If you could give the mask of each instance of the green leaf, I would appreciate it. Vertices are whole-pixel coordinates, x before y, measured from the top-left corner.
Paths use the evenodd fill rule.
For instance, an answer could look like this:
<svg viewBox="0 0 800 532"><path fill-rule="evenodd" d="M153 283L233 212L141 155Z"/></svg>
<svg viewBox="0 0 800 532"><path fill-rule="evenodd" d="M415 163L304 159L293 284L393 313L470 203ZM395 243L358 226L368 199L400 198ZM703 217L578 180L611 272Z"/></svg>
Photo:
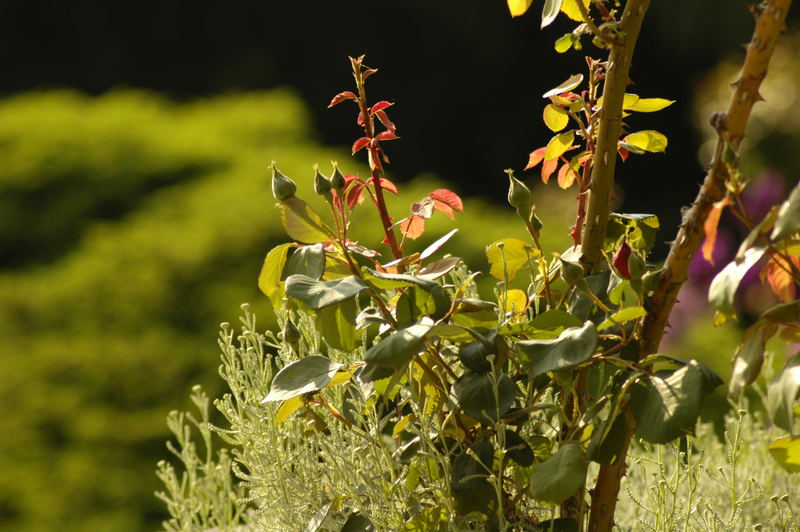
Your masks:
<svg viewBox="0 0 800 532"><path fill-rule="evenodd" d="M800 393L800 352L789 359L781 372L769 386L767 392L767 409L771 419L777 426L789 432L793 432L794 418L793 406Z"/></svg>
<svg viewBox="0 0 800 532"><path fill-rule="evenodd" d="M582 82L584 78L583 74L575 74L562 83L558 86L544 93L543 98L548 98L559 95L563 93L568 92L578 86Z"/></svg>
<svg viewBox="0 0 800 532"><path fill-rule="evenodd" d="M655 112L663 109L676 102L675 101L661 98L638 98L634 103L626 105L624 102L623 109L636 112Z"/></svg>
<svg viewBox="0 0 800 532"><path fill-rule="evenodd" d="M373 532L377 529L370 519L359 513L352 513L345 522L339 532Z"/></svg>
<svg viewBox="0 0 800 532"><path fill-rule="evenodd" d="M435 241L427 247L423 251L419 256L420 260L424 260L439 250L459 229L453 229L446 234Z"/></svg>
<svg viewBox="0 0 800 532"><path fill-rule="evenodd" d="M396 319L398 324L402 326L407 324L414 323L424 316L435 316L436 312L436 303L434 297L428 292L417 286L412 286L402 293L397 302L396 307Z"/></svg>
<svg viewBox="0 0 800 532"><path fill-rule="evenodd" d="M317 213L304 201L296 197L291 197L279 202L278 207L281 213L281 221L288 235L292 238L298 241L311 244L312 243L325 242L333 240L336 236L333 230L325 224Z"/></svg>
<svg viewBox="0 0 800 532"><path fill-rule="evenodd" d="M319 310L316 317L316 327L330 347L345 351L351 351L355 348L357 339L355 331L356 311L356 303L352 298L341 302L340 304L327 306Z"/></svg>
<svg viewBox="0 0 800 532"><path fill-rule="evenodd" d="M701 409L703 399L723 381L701 363L691 359L686 365L676 370L667 370L648 377L634 386L630 403L633 414L637 422L636 435L651 443L660 444L669 442L683 435L692 433Z"/></svg>
<svg viewBox="0 0 800 532"><path fill-rule="evenodd" d="M300 274L305 275L314 279L320 279L324 271L326 259L322 243L319 243L311 245L298 247L289 258L284 268L284 273L287 277L294 274Z"/></svg>
<svg viewBox="0 0 800 532"><path fill-rule="evenodd" d="M619 238L624 235L629 245L645 257L655 243L657 231L660 226L658 216L651 214L635 214L611 213L604 245L608 249L615 247L618 243Z"/></svg>
<svg viewBox="0 0 800 532"><path fill-rule="evenodd" d="M276 412L274 419L274 423L278 424L281 423L287 419L295 412L305 404L302 396L295 396L283 402Z"/></svg>
<svg viewBox="0 0 800 532"><path fill-rule="evenodd" d="M582 324L581 320L566 311L560 310L548 310L536 316L530 323L536 328L545 330L561 328L576 327L580 327Z"/></svg>
<svg viewBox="0 0 800 532"><path fill-rule="evenodd" d="M568 131L552 137L545 150L544 161L548 161L557 159L572 147L572 145L574 138L574 131Z"/></svg>
<svg viewBox="0 0 800 532"><path fill-rule="evenodd" d="M428 264L418 272L418 277L428 280L435 280L445 275L457 267L461 260L461 258L452 256L448 256Z"/></svg>
<svg viewBox="0 0 800 532"><path fill-rule="evenodd" d="M575 441L564 441L554 454L534 467L530 487L530 494L534 499L559 504L574 494L584 482L588 465L588 461L579 443Z"/></svg>
<svg viewBox="0 0 800 532"><path fill-rule="evenodd" d="M412 519L404 525L403 530L407 532L447 532L450 521L450 517L446 509L442 506L431 506L414 515Z"/></svg>
<svg viewBox="0 0 800 532"><path fill-rule="evenodd" d="M563 0L545 0L542 13L541 24L541 29L547 26L553 22L560 11Z"/></svg>
<svg viewBox="0 0 800 532"><path fill-rule="evenodd" d="M524 241L516 238L504 238L489 245L486 249L487 258L490 264L490 274L495 278L502 281L505 281L505 273L508 277L508 281L512 281L515 277L518 271L526 265L535 255L534 248Z"/></svg>
<svg viewBox="0 0 800 532"><path fill-rule="evenodd" d="M786 436L773 441L768 448L771 455L785 470L791 473L795 473L800 472L800 436Z"/></svg>
<svg viewBox="0 0 800 532"><path fill-rule="evenodd" d="M287 296L298 299L315 311L328 306L336 304L353 297L368 287L358 277L351 276L330 281L320 281L304 275L298 274L287 278L285 283Z"/></svg>
<svg viewBox="0 0 800 532"><path fill-rule="evenodd" d="M586 321L582 327L569 328L563 331L557 338L544 340L535 339L517 342L517 346L521 352L519 357L520 363L527 369L530 380L547 372L572 368L590 359L595 350L598 340L597 329L592 322Z"/></svg>
<svg viewBox="0 0 800 532"><path fill-rule="evenodd" d="M646 310L640 306L632 306L620 310L612 314L610 318L606 320L597 327L598 330L603 330L613 326L616 324L621 324L641 317L646 315Z"/></svg>
<svg viewBox="0 0 800 532"><path fill-rule="evenodd" d="M319 390L325 387L342 365L320 355L312 355L293 362L287 365L278 372L273 379L269 394L260 402L284 401L303 394Z"/></svg>
<svg viewBox="0 0 800 532"><path fill-rule="evenodd" d="M629 428L627 424L626 415L623 413L619 413L612 422L606 420L602 426L596 428L591 438L588 454L590 459L602 465L613 465L617 461L624 446L627 432ZM606 426L611 423L607 430Z"/></svg>
<svg viewBox="0 0 800 532"><path fill-rule="evenodd" d="M554 48L558 53L564 53L570 49L573 45L575 41L575 36L571 33L567 33L555 41Z"/></svg>
<svg viewBox="0 0 800 532"><path fill-rule="evenodd" d="M746 330L734 356L733 368L729 386L729 395L733 400L737 400L744 388L756 380L760 373L764 358L765 343L776 330L775 326L764 320L760 320Z"/></svg>
<svg viewBox="0 0 800 532"><path fill-rule="evenodd" d="M282 308L282 302L284 290L281 278L287 255L289 248L296 244L290 243L286 243L275 247L267 254L258 278L258 287L272 302L273 308L278 309Z"/></svg>
<svg viewBox="0 0 800 532"><path fill-rule="evenodd" d="M520 435L513 431L506 429L505 434L505 456L523 467L528 467L532 465L534 461L534 453L531 447Z"/></svg>
<svg viewBox="0 0 800 532"><path fill-rule="evenodd" d="M551 103L544 108L543 115L543 119L546 126L553 132L558 132L564 129L567 125L569 121L569 114L563 109Z"/></svg>
<svg viewBox="0 0 800 532"><path fill-rule="evenodd" d="M449 295L438 283L422 277L406 274L392 274L379 272L365 268L366 273L365 278L368 283L380 289L392 289L404 287L418 287L428 293L430 297L426 298L424 294L417 294L409 301L414 301L420 313L429 315L438 320L450 310L451 300ZM408 299L404 304L409 304Z"/></svg>
<svg viewBox="0 0 800 532"><path fill-rule="evenodd" d="M455 383L453 389L459 404L465 413L487 425L493 425L504 414L509 410L514 400L516 387L511 379L505 374L494 375L483 373L474 373L468 372ZM495 396L495 385L497 389Z"/></svg>
<svg viewBox="0 0 800 532"><path fill-rule="evenodd" d="M723 322L730 318L735 317L735 312L733 306L734 295L741 281L745 275L761 258L765 252L765 248L761 247L754 247L747 250L743 259L741 262L734 261L730 263L721 271L715 276L709 288L709 301L724 317ZM715 324L719 324L719 320L716 320Z"/></svg>
<svg viewBox="0 0 800 532"><path fill-rule="evenodd" d="M400 329L374 345L365 353L364 361L370 364L396 369L404 367L418 353L423 349L426 336L435 324L430 318L425 317L416 324Z"/></svg>
<svg viewBox="0 0 800 532"><path fill-rule="evenodd" d="M793 234L800 232L800 183L797 184L790 194L787 200L783 202L778 212L771 238L774 241L780 240Z"/></svg>
<svg viewBox="0 0 800 532"><path fill-rule="evenodd" d="M627 135L627 136L622 139L623 142L639 148L645 151L655 153L660 152L664 152L668 143L667 137L658 131L650 130L644 130Z"/></svg>

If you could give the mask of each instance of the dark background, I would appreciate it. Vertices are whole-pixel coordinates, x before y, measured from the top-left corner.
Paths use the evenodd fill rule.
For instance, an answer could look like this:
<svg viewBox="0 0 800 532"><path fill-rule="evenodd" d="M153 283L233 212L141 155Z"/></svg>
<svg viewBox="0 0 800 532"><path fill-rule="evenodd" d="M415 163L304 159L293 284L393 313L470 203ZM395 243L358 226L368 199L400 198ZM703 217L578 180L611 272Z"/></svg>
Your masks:
<svg viewBox="0 0 800 532"><path fill-rule="evenodd" d="M501 201L505 193L503 168L523 168L529 152L547 142L547 131L541 121L542 93L572 74L586 70L581 53L555 54L551 43L573 27L564 19L539 32L538 0L525 16L512 20L503 0L364 0L306 2L250 1L218 2L155 1L123 2L32 2L28 0L3 0L0 4L0 94L64 86L96 94L121 86L151 88L178 99L288 85L294 87L312 108L314 125L326 143L348 146L357 134L353 110L344 105L331 111L325 108L333 95L352 86L346 55L367 54L367 64L382 69L367 85L370 98L396 101L392 116L403 140L389 145L394 178L402 181L429 170L452 182L455 189L464 194L482 194ZM629 202L620 207L659 214L667 236L678 220L679 207L693 197L703 173L695 155L699 137L691 120L692 93L704 72L726 55L740 53L752 30L752 20L744 2L723 0L652 2L634 62L632 92L678 100L668 111L631 118L630 128L657 129L667 134L670 142L666 155L634 157L620 168L618 179ZM586 41L583 53L603 56Z"/></svg>

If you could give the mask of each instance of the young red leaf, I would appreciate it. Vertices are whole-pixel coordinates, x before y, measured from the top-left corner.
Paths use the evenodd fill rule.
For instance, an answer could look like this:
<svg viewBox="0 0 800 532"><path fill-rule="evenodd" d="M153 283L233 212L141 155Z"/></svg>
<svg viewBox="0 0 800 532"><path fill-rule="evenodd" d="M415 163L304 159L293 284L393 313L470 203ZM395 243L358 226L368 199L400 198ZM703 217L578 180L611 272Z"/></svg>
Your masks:
<svg viewBox="0 0 800 532"><path fill-rule="evenodd" d="M782 257L778 255L773 255L760 274L765 277L773 292L781 302L788 303L794 300L796 296L796 287L793 279L791 273L792 266ZM789 258L795 269L800 268L800 257L794 256Z"/></svg>
<svg viewBox="0 0 800 532"><path fill-rule="evenodd" d="M452 209L459 212L463 212L463 203L460 197L455 193L447 189L437 189L429 194L429 197L435 200L443 203L447 205Z"/></svg>
<svg viewBox="0 0 800 532"><path fill-rule="evenodd" d="M365 80L370 76L373 74L378 72L378 69L368 69L363 72L362 79Z"/></svg>
<svg viewBox="0 0 800 532"><path fill-rule="evenodd" d="M557 177L559 187L566 190L573 184L578 175L571 167L568 163L564 163L559 170Z"/></svg>
<svg viewBox="0 0 800 532"><path fill-rule="evenodd" d="M371 107L370 112L370 114L374 115L375 113L384 109L392 105L393 105L393 103L386 101L379 101Z"/></svg>
<svg viewBox="0 0 800 532"><path fill-rule="evenodd" d="M355 180L348 182L345 195L348 206L351 210L358 204L364 201L364 191L366 184L358 178Z"/></svg>
<svg viewBox="0 0 800 532"><path fill-rule="evenodd" d="M357 119L357 125L361 126L363 127L365 123L364 116L365 115L361 112L359 112Z"/></svg>
<svg viewBox="0 0 800 532"><path fill-rule="evenodd" d="M726 197L721 200L713 204L712 208L709 213L704 223L705 240L702 245L701 250L703 258L712 265L714 264L713 253L716 242L718 225L722 212L729 203L729 199Z"/></svg>
<svg viewBox="0 0 800 532"><path fill-rule="evenodd" d="M344 101L349 100L357 100L356 95L351 91L344 91L344 92L337 94L331 101L328 107L328 109Z"/></svg>
<svg viewBox="0 0 800 532"><path fill-rule="evenodd" d="M623 161L623 162L627 160L629 156L629 151L626 149L622 147L618 147L618 152L620 157Z"/></svg>
<svg viewBox="0 0 800 532"><path fill-rule="evenodd" d="M630 279L630 274L628 266L628 260L631 253L631 248L624 240L616 252L612 260L613 265L620 275L627 279Z"/></svg>
<svg viewBox="0 0 800 532"><path fill-rule="evenodd" d="M558 164L558 159L553 159L544 162L543 164L541 174L542 180L546 185L549 181L550 177L556 169Z"/></svg>
<svg viewBox="0 0 800 532"><path fill-rule="evenodd" d="M366 136L360 138L356 140L352 147L352 154L356 153L365 147L373 140Z"/></svg>
<svg viewBox="0 0 800 532"><path fill-rule="evenodd" d="M434 200L434 209L442 212L452 219L455 219L454 212L452 208L448 205L438 200Z"/></svg>
<svg viewBox="0 0 800 532"><path fill-rule="evenodd" d="M425 227L424 219L415 215L413 215L400 223L400 228L404 238L416 239L424 233Z"/></svg>
<svg viewBox="0 0 800 532"><path fill-rule="evenodd" d="M380 110L375 112L375 115L386 128L396 132L396 127L394 123L389 119L385 111Z"/></svg>
<svg viewBox="0 0 800 532"><path fill-rule="evenodd" d="M392 140L399 139L394 130L388 129L376 135L375 139L381 141L387 141Z"/></svg>
<svg viewBox="0 0 800 532"><path fill-rule="evenodd" d="M546 150L546 147L542 147L530 153L528 163L524 170L528 170L533 168L539 164L544 158L544 154Z"/></svg>
<svg viewBox="0 0 800 532"><path fill-rule="evenodd" d="M385 178L380 178L380 184L382 189L390 192L395 195L398 195L398 190L395 184L391 181ZM374 182L374 178L370 178L370 182Z"/></svg>

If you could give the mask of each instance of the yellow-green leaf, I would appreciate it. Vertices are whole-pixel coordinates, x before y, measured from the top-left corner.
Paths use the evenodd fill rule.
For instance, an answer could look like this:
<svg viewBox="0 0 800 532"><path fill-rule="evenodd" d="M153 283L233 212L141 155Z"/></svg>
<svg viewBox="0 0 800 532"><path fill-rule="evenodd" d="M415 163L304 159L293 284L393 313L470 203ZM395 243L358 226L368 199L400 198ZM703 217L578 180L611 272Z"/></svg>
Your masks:
<svg viewBox="0 0 800 532"><path fill-rule="evenodd" d="M569 115L565 110L553 104L549 104L544 108L543 117L544 122L549 129L554 132L559 132L565 128L569 121Z"/></svg>
<svg viewBox="0 0 800 532"><path fill-rule="evenodd" d="M648 152L664 152L668 143L667 137L658 131L650 130L644 130L626 136L622 141L626 143Z"/></svg>
<svg viewBox="0 0 800 532"><path fill-rule="evenodd" d="M285 243L274 248L267 254L258 278L258 287L270 300L275 309L281 308L284 294L284 288L281 277L286 260L289 247L296 245L292 243Z"/></svg>
<svg viewBox="0 0 800 532"><path fill-rule="evenodd" d="M512 17L522 16L529 8L533 0L507 0L507 4Z"/></svg>
<svg viewBox="0 0 800 532"><path fill-rule="evenodd" d="M547 161L558 159L560 156L571 148L574 138L574 131L568 131L553 137L549 142L546 148L545 153L544 160Z"/></svg>
<svg viewBox="0 0 800 532"><path fill-rule="evenodd" d="M620 310L614 313L610 318L606 320L598 326L598 330L603 330L612 326L615 324L619 324L639 318L646 315L646 310L640 306L632 306Z"/></svg>
<svg viewBox="0 0 800 532"><path fill-rule="evenodd" d="M573 20L582 23L583 19L576 0L563 0L561 11L568 17ZM581 0L584 6L588 9L590 0Z"/></svg>
<svg viewBox="0 0 800 532"><path fill-rule="evenodd" d="M636 105L640 98L638 95L630 93L625 93L623 100L623 109L627 110ZM602 96L597 100L597 106L602 107L604 99Z"/></svg>
<svg viewBox="0 0 800 532"><path fill-rule="evenodd" d="M512 238L506 238L495 242L487 247L486 252L490 265L490 274L498 280L504 280L507 273L509 281L513 280L518 271L529 262L529 258L535 257L535 252L533 248L523 240Z"/></svg>
<svg viewBox="0 0 800 532"><path fill-rule="evenodd" d="M416 415L413 413L411 413L402 417L395 425L392 431L392 436L395 437L402 433L402 432L408 424L416 419Z"/></svg>
<svg viewBox="0 0 800 532"><path fill-rule="evenodd" d="M562 83L556 87L544 93L543 98L548 98L570 91L576 87L582 82L584 78L583 74L575 74Z"/></svg>
<svg viewBox="0 0 800 532"><path fill-rule="evenodd" d="M275 414L274 422L278 424L286 420L304 404L304 400L303 396L295 396L283 402Z"/></svg>
<svg viewBox="0 0 800 532"><path fill-rule="evenodd" d="M627 105L623 103L623 109L638 112L655 112L663 109L674 103L676 101L660 98L638 98L635 103Z"/></svg>
<svg viewBox="0 0 800 532"><path fill-rule="evenodd" d="M786 470L793 473L800 472L800 436L786 436L773 441L769 446L769 451L773 458Z"/></svg>
<svg viewBox="0 0 800 532"><path fill-rule="evenodd" d="M513 289L505 292L504 296L501 296L500 302L505 304L503 311L507 314L514 313L518 314L522 313L527 306L528 299L526 293L519 289Z"/></svg>
<svg viewBox="0 0 800 532"><path fill-rule="evenodd" d="M572 33L567 33L555 41L554 46L555 51L559 53L564 53L570 49L573 45L574 41L574 37Z"/></svg>
<svg viewBox="0 0 800 532"><path fill-rule="evenodd" d="M288 235L292 238L301 242L310 244L329 241L335 239L335 234L332 229L325 224L320 217L306 202L299 198L295 197L291 197L278 204L281 214L281 220Z"/></svg>

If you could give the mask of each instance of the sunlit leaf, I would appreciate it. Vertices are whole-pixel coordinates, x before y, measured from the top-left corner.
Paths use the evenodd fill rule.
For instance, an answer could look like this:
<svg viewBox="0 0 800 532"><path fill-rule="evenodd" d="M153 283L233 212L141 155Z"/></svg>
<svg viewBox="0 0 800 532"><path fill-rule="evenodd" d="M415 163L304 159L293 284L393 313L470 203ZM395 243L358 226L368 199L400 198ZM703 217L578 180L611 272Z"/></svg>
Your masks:
<svg viewBox="0 0 800 532"><path fill-rule="evenodd" d="M503 311L507 314L515 313L518 314L524 312L527 306L527 294L523 291L519 289L513 289L505 292L504 296L501 296L501 302L505 304Z"/></svg>
<svg viewBox="0 0 800 532"><path fill-rule="evenodd" d="M582 82L584 78L583 74L575 74L559 85L543 94L543 98L548 98L570 91L576 87Z"/></svg>
<svg viewBox="0 0 800 532"><path fill-rule="evenodd" d="M260 402L284 401L300 395L322 389L327 385L342 365L320 355L312 355L288 364L277 373L273 379L269 394Z"/></svg>
<svg viewBox="0 0 800 532"><path fill-rule="evenodd" d="M627 105L623 104L623 109L638 112L655 112L663 109L675 103L675 101L661 98L638 98L635 103Z"/></svg>
<svg viewBox="0 0 800 532"><path fill-rule="evenodd" d="M734 296L739 285L744 276L761 258L765 252L765 248L761 247L754 247L747 250L743 259L739 264L734 260L715 276L709 288L709 302L722 314L721 323L735 316L733 305ZM716 320L718 324L721 320Z"/></svg>
<svg viewBox="0 0 800 532"><path fill-rule="evenodd" d="M435 253L437 251L458 231L458 229L454 229L449 232L443 236L438 239L427 247L420 255L420 260L424 260Z"/></svg>
<svg viewBox="0 0 800 532"><path fill-rule="evenodd" d="M299 198L295 197L291 197L280 202L278 206L281 213L281 221L288 235L295 240L309 244L329 241L335 239L335 232L325 224L320 217L306 202Z"/></svg>
<svg viewBox="0 0 800 532"><path fill-rule="evenodd" d="M537 165L544 159L544 154L547 147L542 147L537 149L530 153L528 163L524 170L528 170L533 168Z"/></svg>
<svg viewBox="0 0 800 532"><path fill-rule="evenodd" d="M460 257L449 256L428 264L419 271L419 277L432 280L440 278L456 268L461 261Z"/></svg>
<svg viewBox="0 0 800 532"><path fill-rule="evenodd" d="M558 165L558 159L551 160L544 161L541 172L542 181L546 184L548 183L550 177L556 169Z"/></svg>
<svg viewBox="0 0 800 532"><path fill-rule="evenodd" d="M715 373L695 360L690 360L686 365L676 370L662 371L646 378L634 386L630 403L633 414L636 420L636 435L651 443L662 444L671 441L683 435L692 433L701 409L703 399L723 382Z"/></svg>
<svg viewBox="0 0 800 532"><path fill-rule="evenodd" d="M775 242L793 234L800 232L800 182L792 191L786 201L784 201L779 210L771 238Z"/></svg>
<svg viewBox="0 0 800 532"><path fill-rule="evenodd" d="M713 251L716 243L717 235L717 230L720 217L725 207L729 205L730 201L727 196L719 201L714 203L704 223L705 240L701 248L703 258L712 265L714 264L713 255Z"/></svg>
<svg viewBox="0 0 800 532"><path fill-rule="evenodd" d="M405 238L416 239L424 233L425 227L425 221L423 217L415 215L414 214L400 223L400 228L401 232Z"/></svg>
<svg viewBox="0 0 800 532"><path fill-rule="evenodd" d="M549 141L545 151L544 160L549 161L557 159L564 153L570 149L574 140L574 131L568 131L555 136Z"/></svg>
<svg viewBox="0 0 800 532"><path fill-rule="evenodd" d="M789 432L793 432L794 417L793 406L800 393L800 354L795 354L786 364L781 372L769 386L767 392L767 410L773 422L779 427Z"/></svg>
<svg viewBox="0 0 800 532"><path fill-rule="evenodd" d="M289 276L295 274L302 274L315 279L321 278L324 271L326 259L322 243L312 245L302 246L297 248L288 259L284 268L284 275Z"/></svg>
<svg viewBox="0 0 800 532"><path fill-rule="evenodd" d="M554 46L555 51L559 53L564 53L570 49L573 45L575 41L575 36L571 33L567 33L555 41ZM565 0L565 4L570 2L574 2L576 0Z"/></svg>
<svg viewBox="0 0 800 532"><path fill-rule="evenodd" d="M588 465L588 461L583 450L577 441L564 441L553 455L534 467L530 487L530 494L534 499L558 504L575 494L578 489L584 482Z"/></svg>
<svg viewBox="0 0 800 532"><path fill-rule="evenodd" d="M640 306L632 306L620 310L612 314L610 318L606 320L597 327L598 330L604 330L616 324L621 324L641 317L646 315L646 310Z"/></svg>
<svg viewBox="0 0 800 532"><path fill-rule="evenodd" d="M318 311L316 318L316 327L328 345L333 348L345 351L352 351L355 347L357 338L355 327L357 307L354 299L347 299L336 305L326 306Z"/></svg>
<svg viewBox="0 0 800 532"><path fill-rule="evenodd" d="M564 14L572 20L578 22L583 22L580 10L577 3L578 0L563 0L561 10ZM588 11L590 0L580 0Z"/></svg>
<svg viewBox="0 0 800 532"><path fill-rule="evenodd" d="M295 396L283 402L276 412L274 419L275 424L281 423L290 417L295 412L304 405L304 400L302 396Z"/></svg>
<svg viewBox="0 0 800 532"><path fill-rule="evenodd" d="M553 132L559 132L565 128L569 121L569 114L563 109L551 103L546 106L543 111L543 119L546 126Z"/></svg>
<svg viewBox="0 0 800 532"><path fill-rule="evenodd" d="M526 12L530 6L533 0L507 0L507 4L512 17L520 16Z"/></svg>
<svg viewBox="0 0 800 532"><path fill-rule="evenodd" d="M296 244L290 243L286 243L275 247L266 256L260 273L258 279L258 287L270 300L275 309L280 309L282 305L282 301L284 293L284 288L281 279L282 274L289 248Z"/></svg>
<svg viewBox="0 0 800 532"><path fill-rule="evenodd" d="M515 344L520 352L519 361L528 372L529 378L533 378L544 373L571 368L589 360L594 352L598 341L597 329L592 322L586 321L583 326L566 329L555 339L539 339L520 341Z"/></svg>
<svg viewBox="0 0 800 532"><path fill-rule="evenodd" d="M565 190L571 187L575 180L579 177L576 171L572 168L570 164L566 163L561 166L557 176L557 180L559 187Z"/></svg>
<svg viewBox="0 0 800 532"><path fill-rule="evenodd" d="M668 142L667 137L658 131L650 130L645 130L630 134L622 139L625 143L639 148L645 151L654 153L663 152L666 150Z"/></svg>
<svg viewBox="0 0 800 532"><path fill-rule="evenodd" d="M775 325L765 320L760 320L746 330L735 353L732 372L729 385L729 395L736 401L744 389L758 378L764 359L764 351L766 342L776 329Z"/></svg>
<svg viewBox="0 0 800 532"><path fill-rule="evenodd" d="M545 0L544 2L541 21L541 29L551 24L561 10L562 0Z"/></svg>
<svg viewBox="0 0 800 532"><path fill-rule="evenodd" d="M425 337L433 327L434 323L430 318L425 317L415 324L398 330L371 347L364 355L364 361L374 365L398 369L403 367L418 353L423 349Z"/></svg>
<svg viewBox="0 0 800 532"><path fill-rule="evenodd" d="M769 446L769 451L772 457L787 471L791 473L796 473L800 472L800 436L786 436L773 441Z"/></svg>
<svg viewBox="0 0 800 532"><path fill-rule="evenodd" d="M519 270L527 264L535 255L533 248L529 244L522 240L514 238L504 238L489 245L486 249L486 253L490 266L490 274L495 278L499 280L505 280L507 275L509 281L513 280Z"/></svg>
<svg viewBox="0 0 800 532"><path fill-rule="evenodd" d="M317 310L332 305L353 297L368 287L358 277L352 276L330 281L320 281L304 275L292 275L286 279L286 295L303 301L310 309Z"/></svg>
<svg viewBox="0 0 800 532"><path fill-rule="evenodd" d="M429 194L429 197L435 201L446 205L451 209L459 212L463 212L463 203L460 197L455 193L447 189L437 189Z"/></svg>
<svg viewBox="0 0 800 532"><path fill-rule="evenodd" d="M792 270L800 270L800 257L789 257L789 261L779 255L776 254L771 256L762 273L766 279L773 292L781 302L788 303L794 300L796 296L796 288Z"/></svg>

